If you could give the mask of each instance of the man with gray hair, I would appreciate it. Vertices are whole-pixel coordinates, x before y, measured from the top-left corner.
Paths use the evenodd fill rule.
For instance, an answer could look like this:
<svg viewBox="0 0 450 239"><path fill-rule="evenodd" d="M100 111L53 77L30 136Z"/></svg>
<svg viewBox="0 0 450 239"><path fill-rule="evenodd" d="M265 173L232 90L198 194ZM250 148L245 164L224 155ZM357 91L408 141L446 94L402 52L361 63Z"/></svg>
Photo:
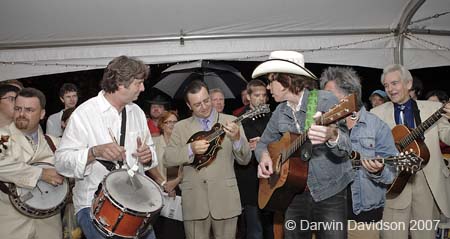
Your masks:
<svg viewBox="0 0 450 239"><path fill-rule="evenodd" d="M320 80L321 88L335 94L339 100L350 94L355 94L360 110L347 117L346 120L347 126L350 131L350 137L352 144L352 150L360 155L362 167L355 169L356 173L354 180L350 185L347 191L348 204L347 209L347 215L349 226L348 239L367 238L371 238L375 239L379 238L379 231L375 229L363 229L368 227L358 227L358 225L365 223L375 225L375 223L381 220L385 201L385 195L387 187L393 180L395 176L395 170L378 162L375 158L392 156L398 154L390 129L387 124L373 114L367 111L363 105L361 98L361 89L360 78L353 69L340 67L329 67L322 74Z"/></svg>
<svg viewBox="0 0 450 239"><path fill-rule="evenodd" d="M440 155L439 139L445 143L450 145L450 103L447 103L443 109L442 116L434 126L427 129L424 134L424 142L429 150L429 162L422 170L411 176L402 192L396 197L387 199L383 217L383 221L399 223L403 223L409 226L409 230L385 230L381 233L384 239L397 239L408 238L408 232L412 239L433 238L435 237L436 224L439 218L439 209L446 217L450 217L450 178ZM423 101L411 99L409 93L413 84L413 80L411 74L404 66L395 64L387 66L383 71L381 78L381 82L385 90L391 101L372 109L372 112L383 120L392 128L400 124L406 125L409 128L416 128L424 121L441 108L442 104L438 102ZM424 230L417 230L418 223L433 223L434 227L429 227ZM402 140L395 138L396 141Z"/></svg>

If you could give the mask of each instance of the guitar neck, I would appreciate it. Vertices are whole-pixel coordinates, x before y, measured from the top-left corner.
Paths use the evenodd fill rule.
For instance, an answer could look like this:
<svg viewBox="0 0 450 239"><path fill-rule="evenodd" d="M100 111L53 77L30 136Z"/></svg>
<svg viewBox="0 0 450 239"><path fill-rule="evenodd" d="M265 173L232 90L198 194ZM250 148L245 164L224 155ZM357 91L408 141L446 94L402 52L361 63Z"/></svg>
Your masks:
<svg viewBox="0 0 450 239"><path fill-rule="evenodd" d="M414 129L405 137L401 140L400 139L399 145L402 149L406 148L406 147L417 139L420 138L424 135L425 131L433 125L442 117L442 113L446 113L444 111L444 106L443 106L433 114L426 120Z"/></svg>

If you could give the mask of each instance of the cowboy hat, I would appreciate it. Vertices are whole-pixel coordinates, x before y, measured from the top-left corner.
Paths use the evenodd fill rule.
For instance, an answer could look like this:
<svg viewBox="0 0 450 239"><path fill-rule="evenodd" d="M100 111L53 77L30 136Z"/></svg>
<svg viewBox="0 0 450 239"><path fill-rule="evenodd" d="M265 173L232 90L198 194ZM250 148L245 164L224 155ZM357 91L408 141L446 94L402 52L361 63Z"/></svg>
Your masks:
<svg viewBox="0 0 450 239"><path fill-rule="evenodd" d="M252 78L256 78L263 75L270 73L286 73L290 74L301 75L309 77L313 79L318 79L312 72L305 68L304 64L304 58L302 54L298 52L294 51L274 51L269 54L269 59L257 66L255 70L253 71Z"/></svg>

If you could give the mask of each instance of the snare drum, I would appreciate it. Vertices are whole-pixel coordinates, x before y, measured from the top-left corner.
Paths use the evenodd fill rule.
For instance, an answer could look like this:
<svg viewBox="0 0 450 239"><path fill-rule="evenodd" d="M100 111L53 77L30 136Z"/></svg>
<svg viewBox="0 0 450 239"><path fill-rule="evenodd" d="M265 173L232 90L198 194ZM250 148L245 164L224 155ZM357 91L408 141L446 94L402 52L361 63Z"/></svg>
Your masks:
<svg viewBox="0 0 450 239"><path fill-rule="evenodd" d="M128 172L124 169L119 169L108 174L101 183L101 188L94 199L91 209L91 216L96 227L102 234L108 237L117 236L128 238L135 238L146 233L149 228L151 223L156 219L163 205L162 193L160 187L153 181L147 177L137 173L133 176L142 183L142 187L136 189L130 184Z"/></svg>

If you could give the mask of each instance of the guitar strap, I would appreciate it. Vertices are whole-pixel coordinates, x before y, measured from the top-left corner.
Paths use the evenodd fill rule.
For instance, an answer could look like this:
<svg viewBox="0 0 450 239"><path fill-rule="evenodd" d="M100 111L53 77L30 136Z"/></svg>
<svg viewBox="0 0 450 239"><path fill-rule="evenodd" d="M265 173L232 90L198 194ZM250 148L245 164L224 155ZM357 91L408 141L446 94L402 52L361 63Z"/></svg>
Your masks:
<svg viewBox="0 0 450 239"><path fill-rule="evenodd" d="M314 120L313 116L315 115L317 107L318 99L318 91L316 90L311 90L309 95L308 98L307 108L305 124L305 129L304 131L306 132L314 122Z"/></svg>
<svg viewBox="0 0 450 239"><path fill-rule="evenodd" d="M310 90L309 93L307 105L307 109L305 123L304 132L306 133L307 131L311 126L314 122L314 118L313 117L317 111L318 95L318 91L316 90ZM312 145L311 143L308 139L303 145L301 151L301 157L304 161L308 161L311 157L312 153Z"/></svg>
<svg viewBox="0 0 450 239"><path fill-rule="evenodd" d="M416 125L416 126L421 124L420 111L418 108L417 103L415 100L412 100L412 106L413 114Z"/></svg>

